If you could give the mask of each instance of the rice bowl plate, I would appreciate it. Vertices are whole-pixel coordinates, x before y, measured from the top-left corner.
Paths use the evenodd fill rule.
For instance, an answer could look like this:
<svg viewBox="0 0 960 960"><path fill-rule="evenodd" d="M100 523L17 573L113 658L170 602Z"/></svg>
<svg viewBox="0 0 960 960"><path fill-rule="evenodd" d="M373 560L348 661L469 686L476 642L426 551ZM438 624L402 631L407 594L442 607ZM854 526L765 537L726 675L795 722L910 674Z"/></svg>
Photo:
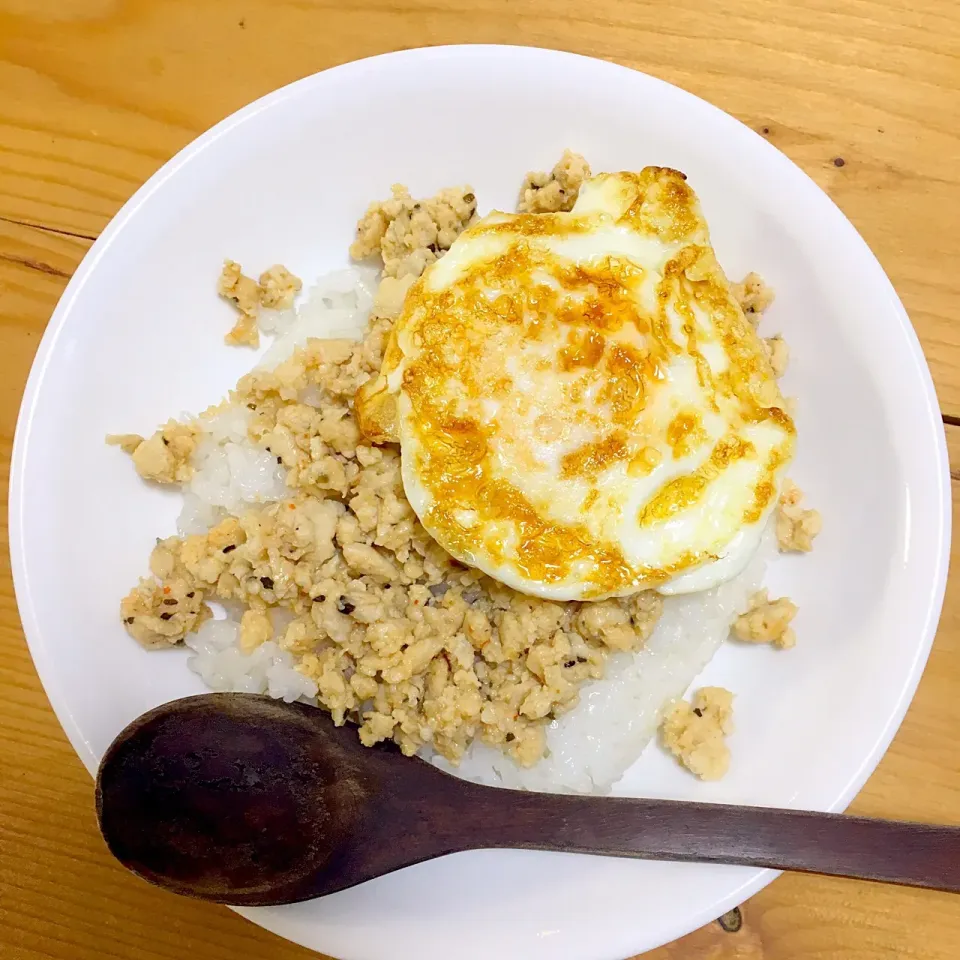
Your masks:
<svg viewBox="0 0 960 960"><path fill-rule="evenodd" d="M744 573L705 594L672 598L640 653L610 655L604 681L582 687L580 705L552 722L547 757L524 771L489 747L472 748L459 770L477 779L539 789L587 790L828 810L842 809L869 775L895 732L922 672L942 601L949 536L949 491L942 429L932 384L910 324L872 255L832 203L782 155L737 122L675 88L616 66L548 51L477 47L410 51L336 68L279 91L221 123L167 165L128 204L89 253L56 310L33 368L18 426L12 478L11 531L17 595L30 647L47 692L76 750L92 772L114 735L134 717L160 703L213 686L264 689L287 698L316 692L271 641L238 660L236 623L222 618L206 622L183 649L146 653L125 637L115 609L159 536L203 530L242 503L284 496L284 478L275 461L247 444L244 414L228 409L211 418L185 499L143 485L102 437L127 428L148 432L179 410L205 410L256 362L269 368L309 336L355 337L373 302L372 276L347 265L346 248L365 205L400 180L418 197L468 180L486 208L513 209L522 172L551 165L568 145L587 155L595 170L636 170L653 163L684 170L700 196L720 263L733 279L757 269L778 292L771 318L793 349L784 391L797 398L798 449L791 473L826 519L825 532L811 556L778 558L770 534ZM447 956L454 936L462 957L620 958L668 941L721 914L773 878L770 872L730 867L651 863L523 852L488 851L447 857L311 903L240 911L268 929L344 960ZM730 774L717 783L700 783L652 745L632 762L656 729L658 705L681 692L696 676L696 686L723 686L737 693ZM327 277L295 318L276 317L273 344L260 356L222 346L232 311L216 297L213 282L225 256L256 266L282 262L309 285ZM724 643L730 622L760 585L798 601L797 646L788 653ZM331 142L328 132L347 125L352 136Z"/></svg>

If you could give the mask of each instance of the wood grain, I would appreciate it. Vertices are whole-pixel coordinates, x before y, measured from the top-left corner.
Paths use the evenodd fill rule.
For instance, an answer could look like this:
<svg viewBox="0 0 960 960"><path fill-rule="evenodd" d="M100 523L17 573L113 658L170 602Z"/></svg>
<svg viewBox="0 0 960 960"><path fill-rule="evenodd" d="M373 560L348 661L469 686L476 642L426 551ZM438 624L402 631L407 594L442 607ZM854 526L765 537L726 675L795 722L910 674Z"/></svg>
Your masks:
<svg viewBox="0 0 960 960"><path fill-rule="evenodd" d="M924 346L946 415L960 416L960 326L952 317L960 290L955 222L960 203L960 6L952 0L921 0L913 10L892 0L680 0L672 4L644 0L350 0L0 0L0 447L5 476L19 399L38 340L62 287L90 242L142 181L201 130L265 91L335 63L398 48L449 42L510 42L559 47L626 63L688 88L762 131L830 193L872 246L902 296ZM314 955L272 937L220 908L178 899L130 878L107 855L94 826L90 782L47 705L23 642L4 548L0 568L0 954L13 960L225 960L256 955L264 960L303 960ZM780 879L744 906L740 932L728 933L717 923L645 956L652 960L955 960L960 939L960 904L950 895L791 875ZM960 558L956 554L940 631L918 693L897 738L852 808L860 814L956 822L960 811L960 759L955 745L960 716ZM960 427L947 428L952 462L960 479ZM960 489L954 480L954 520L958 520Z"/></svg>

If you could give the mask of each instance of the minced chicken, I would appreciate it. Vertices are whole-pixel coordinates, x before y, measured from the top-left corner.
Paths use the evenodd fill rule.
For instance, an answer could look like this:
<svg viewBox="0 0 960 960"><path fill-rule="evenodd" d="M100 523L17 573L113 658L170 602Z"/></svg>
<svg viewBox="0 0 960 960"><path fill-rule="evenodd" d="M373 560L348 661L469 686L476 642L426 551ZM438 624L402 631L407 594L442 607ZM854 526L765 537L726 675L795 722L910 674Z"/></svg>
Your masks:
<svg viewBox="0 0 960 960"><path fill-rule="evenodd" d="M191 459L196 449L200 430L193 425L171 420L146 440L138 434L108 435L107 443L119 447L131 456L136 470L142 478L161 483L184 483L190 480L194 471Z"/></svg>
<svg viewBox="0 0 960 960"><path fill-rule="evenodd" d="M763 314L774 301L774 291L758 273L751 272L739 283L731 284L732 292L748 320L752 323L757 324Z"/></svg>
<svg viewBox="0 0 960 960"><path fill-rule="evenodd" d="M698 690L691 702L680 700L665 714L660 730L662 743L686 768L703 780L716 780L724 776L730 764L730 751L724 737L733 731L732 712L733 693L721 687L705 687Z"/></svg>
<svg viewBox="0 0 960 960"><path fill-rule="evenodd" d="M813 540L822 530L822 519L818 510L806 509L800 506L804 494L796 484L787 479L779 500L776 523L776 531L779 548L782 552L809 552L813 547Z"/></svg>
<svg viewBox="0 0 960 960"><path fill-rule="evenodd" d="M425 200L415 200L404 185L395 184L389 200L372 203L358 224L356 238L349 251L355 261L379 256L383 264L383 276L401 278L409 276L418 277L428 265L444 254L474 217L477 209L476 195L469 186L441 190L436 196Z"/></svg>
<svg viewBox="0 0 960 960"><path fill-rule="evenodd" d="M742 641L756 643L770 643L782 649L792 648L797 641L790 624L798 611L797 607L787 596L770 601L768 591L764 589L754 594L750 601L747 611L738 617L732 628L733 635Z"/></svg>
<svg viewBox="0 0 960 960"><path fill-rule="evenodd" d="M592 176L590 167L584 157L567 149L550 173L533 171L527 174L522 185L518 205L518 212L547 213L572 210L578 197L581 184Z"/></svg>
<svg viewBox="0 0 960 960"><path fill-rule="evenodd" d="M259 346L258 318L261 307L280 310L289 308L293 305L296 294L302 289L302 282L281 264L274 265L262 273L258 281L243 274L240 264L226 259L216 288L221 296L235 304L239 314L234 326L224 339L230 345Z"/></svg>

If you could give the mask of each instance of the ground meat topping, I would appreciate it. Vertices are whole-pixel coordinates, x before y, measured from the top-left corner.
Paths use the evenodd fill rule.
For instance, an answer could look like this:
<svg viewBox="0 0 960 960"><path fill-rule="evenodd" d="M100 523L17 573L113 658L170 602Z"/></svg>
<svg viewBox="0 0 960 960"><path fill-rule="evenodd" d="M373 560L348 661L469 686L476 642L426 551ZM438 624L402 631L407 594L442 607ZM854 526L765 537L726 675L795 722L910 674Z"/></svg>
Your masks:
<svg viewBox="0 0 960 960"><path fill-rule="evenodd" d="M273 634L273 628L269 614L266 610L248 609L242 615L240 626L240 645L242 650L248 654L259 646L272 638Z"/></svg>
<svg viewBox="0 0 960 960"><path fill-rule="evenodd" d="M302 281L282 265L276 264L261 274L259 281L259 302L263 307L280 310L289 309L293 306L296 295L302 289Z"/></svg>
<svg viewBox="0 0 960 960"><path fill-rule="evenodd" d="M128 633L145 648L160 648L174 645L180 642L187 633L196 631L211 614L203 599L184 579L175 578L164 580L143 579L121 602L120 611L121 618Z"/></svg>
<svg viewBox="0 0 960 960"><path fill-rule="evenodd" d="M771 366L774 376L779 380L786 372L789 360L789 348L781 335L761 339L763 347Z"/></svg>
<svg viewBox="0 0 960 960"><path fill-rule="evenodd" d="M234 326L224 339L228 345L248 345L254 347L259 347L259 332L257 323L260 301L260 288L257 282L243 274L240 264L226 259L218 283L218 293L235 304L239 313Z"/></svg>
<svg viewBox="0 0 960 960"><path fill-rule="evenodd" d="M721 687L705 687L698 690L691 703L681 699L665 715L660 728L662 743L686 768L703 780L717 780L729 770L730 752L724 737L733 731L732 712L733 693Z"/></svg>
<svg viewBox="0 0 960 960"><path fill-rule="evenodd" d="M296 295L302 288L302 281L283 266L278 263L262 273L258 281L243 274L240 263L227 259L224 264L218 283L218 294L233 302L239 314L233 328L225 337L225 342L230 345L247 345L255 348L260 345L258 323L260 308L287 309L293 306Z"/></svg>
<svg viewBox="0 0 960 960"><path fill-rule="evenodd" d="M784 597L770 601L768 591L764 589L756 593L751 597L747 611L736 619L732 628L733 635L742 641L754 643L770 643L782 649L792 648L796 642L795 634L790 625L799 608L788 598Z"/></svg>
<svg viewBox="0 0 960 960"><path fill-rule="evenodd" d="M106 436L106 444L114 446L118 446L121 450L131 456L135 451L144 441L144 437L138 434L112 434Z"/></svg>
<svg viewBox="0 0 960 960"><path fill-rule="evenodd" d="M774 291L758 273L751 272L739 283L731 284L731 290L748 320L755 325L759 322L761 316L774 301Z"/></svg>
<svg viewBox="0 0 960 960"><path fill-rule="evenodd" d="M739 283L731 284L731 292L741 307L747 320L755 326L759 325L762 315L774 301L774 291L759 274L751 272ZM760 339L774 375L778 380L785 374L789 361L789 348L781 334Z"/></svg>
<svg viewBox="0 0 960 960"><path fill-rule="evenodd" d="M349 252L356 261L378 255L382 258L384 278L418 277L426 267L450 248L455 240L475 216L477 205L476 196L469 186L443 189L432 198L416 201L404 185L397 184L392 187L392 199L371 204L357 225L357 236Z"/></svg>
<svg viewBox="0 0 960 960"><path fill-rule="evenodd" d="M532 171L527 174L522 185L518 205L518 212L539 213L569 211L573 208L579 194L580 187L591 175L590 167L584 157L567 149L561 158L550 173Z"/></svg>
<svg viewBox="0 0 960 960"><path fill-rule="evenodd" d="M792 481L786 480L778 505L776 524L776 532L780 552L809 552L813 547L813 541L822 529L822 518L817 510L802 508L800 504L804 496L802 491Z"/></svg>
<svg viewBox="0 0 960 960"><path fill-rule="evenodd" d="M194 470L191 460L198 444L201 431L194 425L171 420L146 440L135 434L108 435L106 439L107 444L118 446L131 456L137 473L145 479L161 483L185 483L192 477Z"/></svg>

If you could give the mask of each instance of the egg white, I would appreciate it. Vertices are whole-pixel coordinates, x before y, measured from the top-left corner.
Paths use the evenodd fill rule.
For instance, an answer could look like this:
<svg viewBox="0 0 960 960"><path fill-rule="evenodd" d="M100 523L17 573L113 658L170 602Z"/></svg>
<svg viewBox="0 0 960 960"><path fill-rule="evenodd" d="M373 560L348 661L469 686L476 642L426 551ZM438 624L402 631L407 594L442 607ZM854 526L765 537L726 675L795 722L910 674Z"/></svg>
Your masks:
<svg viewBox="0 0 960 960"><path fill-rule="evenodd" d="M792 452L792 428L757 336L744 320L712 253L707 228L694 195L674 171L655 170L653 175L602 175L585 184L572 214L491 215L463 233L444 257L429 268L409 296L381 374L380 391L394 398L406 496L429 532L455 556L520 591L556 600L595 599L651 587L670 594L706 590L740 573L755 552ZM443 476L444 450L457 462L456 437L438 438L436 424L443 419L468 424L485 450L481 465L456 466ZM476 471L522 499L540 520L531 524L522 513L470 500ZM558 543L556 562L532 564L527 558L550 554L536 539L538 529L543 540ZM589 354L602 341L601 358L567 369L565 357ZM583 542L624 561L613 574ZM625 384L628 414L611 385ZM430 376L429 398L418 379Z"/></svg>

